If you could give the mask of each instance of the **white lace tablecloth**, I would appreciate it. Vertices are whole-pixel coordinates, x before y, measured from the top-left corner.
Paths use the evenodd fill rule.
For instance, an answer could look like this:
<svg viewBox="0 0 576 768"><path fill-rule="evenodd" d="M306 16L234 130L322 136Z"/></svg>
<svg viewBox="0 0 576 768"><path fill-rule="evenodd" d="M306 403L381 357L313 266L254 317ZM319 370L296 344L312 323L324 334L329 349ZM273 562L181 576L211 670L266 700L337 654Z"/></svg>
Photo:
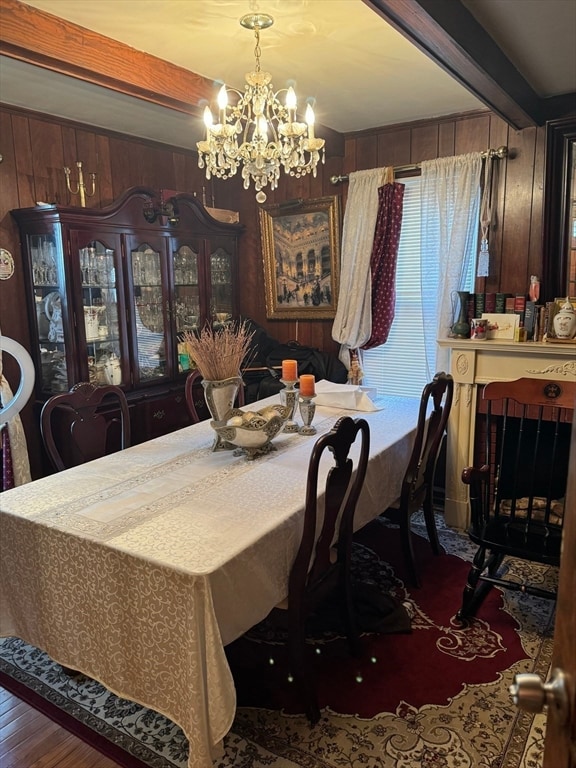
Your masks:
<svg viewBox="0 0 576 768"><path fill-rule="evenodd" d="M189 768L210 768L234 719L236 701L233 681L223 648L260 620L287 594L288 575L300 539L308 462L315 438L283 433L273 441L278 450L251 462L228 451L211 452L214 434L207 421L174 433L0 494L1 635L15 635L46 651L54 660L97 679L113 692L164 714L181 727L190 741ZM361 414L318 406L314 420L319 435L329 430L341 414L366 417L371 429L370 462L355 521L357 530L396 499L413 441L419 403L418 399L388 397L381 411ZM252 411L278 399L273 397L245 408Z"/></svg>

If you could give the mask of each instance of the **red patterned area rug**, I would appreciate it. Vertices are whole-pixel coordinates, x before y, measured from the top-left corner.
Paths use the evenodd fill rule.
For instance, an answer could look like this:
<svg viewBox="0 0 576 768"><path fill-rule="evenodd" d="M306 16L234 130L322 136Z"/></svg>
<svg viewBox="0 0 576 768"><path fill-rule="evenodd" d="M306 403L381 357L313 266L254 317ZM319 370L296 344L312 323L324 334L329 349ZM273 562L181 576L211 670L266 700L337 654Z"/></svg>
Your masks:
<svg viewBox="0 0 576 768"><path fill-rule="evenodd" d="M376 583L382 593L378 608L388 614L378 633L367 631L363 636L363 654L358 660L347 656L345 641L325 624L316 627L310 645L322 709L322 720L312 729L302 715L283 668L280 638L264 624L228 649L237 686L239 707L231 733L226 737L224 757L215 764L215 768L297 768L536 768L541 765L545 718L515 711L507 690L517 672L536 672L546 678L552 651L553 603L538 598L493 589L469 627L461 627L454 620L473 551L466 537L439 525L444 556L432 556L421 520L415 523L417 554L423 585L419 590L406 586L397 529L377 520L357 534L354 555L355 578L363 585L358 594L373 594ZM156 713L120 699L82 675L68 676L42 652L14 639L0 640L0 683L24 698L26 690L43 701L43 711L71 719L65 726L74 729L74 721L124 751L128 768L186 768L188 744L177 726ZM507 565L520 581L526 576L550 584L556 577L555 570L513 561ZM362 612L365 630L374 629L373 600L368 600Z"/></svg>

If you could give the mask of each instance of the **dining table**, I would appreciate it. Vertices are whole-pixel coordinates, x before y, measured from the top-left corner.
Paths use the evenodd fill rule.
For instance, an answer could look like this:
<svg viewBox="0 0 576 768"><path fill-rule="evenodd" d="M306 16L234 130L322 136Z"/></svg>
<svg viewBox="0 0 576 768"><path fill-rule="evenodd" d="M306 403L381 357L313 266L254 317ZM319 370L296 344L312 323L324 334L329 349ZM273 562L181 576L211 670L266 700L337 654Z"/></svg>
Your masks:
<svg viewBox="0 0 576 768"><path fill-rule="evenodd" d="M397 499L415 436L420 398L384 396L377 401L377 410L357 412L334 405L317 405L312 423L318 436L282 432L272 440L273 451L252 460L232 450L213 451L214 430L207 420L113 454L0 493L0 636L15 636L45 651L54 661L97 680L115 694L165 715L181 727L189 742L189 768L210 768L222 752L222 740L233 724L237 696L224 648L256 624L287 596L289 575L302 533L308 464L314 442L343 416L364 417L370 426L370 454L366 476L353 524L359 530ZM279 402L279 395L243 407L248 412Z"/></svg>

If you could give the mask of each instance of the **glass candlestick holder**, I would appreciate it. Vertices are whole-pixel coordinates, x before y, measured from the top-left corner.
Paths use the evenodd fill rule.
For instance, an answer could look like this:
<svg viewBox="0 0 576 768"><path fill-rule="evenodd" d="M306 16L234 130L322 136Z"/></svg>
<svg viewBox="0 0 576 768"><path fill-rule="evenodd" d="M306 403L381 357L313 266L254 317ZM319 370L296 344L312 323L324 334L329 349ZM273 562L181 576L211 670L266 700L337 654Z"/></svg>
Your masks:
<svg viewBox="0 0 576 768"><path fill-rule="evenodd" d="M280 390L280 396L281 404L289 409L288 416L282 431L286 433L293 433L298 432L298 424L293 419L298 392L295 388L296 380L287 380L281 379L281 383L284 384L284 389Z"/></svg>
<svg viewBox="0 0 576 768"><path fill-rule="evenodd" d="M306 396L300 395L299 402L299 409L303 422L303 426L298 429L299 433L305 435L314 435L317 431L315 427L311 426L311 423L314 417L316 405L313 401L314 395Z"/></svg>

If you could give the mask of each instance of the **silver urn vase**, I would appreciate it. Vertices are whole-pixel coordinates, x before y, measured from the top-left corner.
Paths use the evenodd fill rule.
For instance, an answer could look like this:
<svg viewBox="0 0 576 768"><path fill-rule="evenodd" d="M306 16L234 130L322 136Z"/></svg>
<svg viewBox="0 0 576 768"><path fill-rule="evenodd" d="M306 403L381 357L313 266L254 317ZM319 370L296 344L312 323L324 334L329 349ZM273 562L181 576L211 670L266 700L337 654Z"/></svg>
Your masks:
<svg viewBox="0 0 576 768"><path fill-rule="evenodd" d="M202 379L202 384L204 391L205 398L208 409L212 417L211 425L213 429L225 426L229 418L235 402L239 389L243 382L241 376L237 376L214 381ZM211 450L230 450L236 447L227 442L217 433Z"/></svg>

